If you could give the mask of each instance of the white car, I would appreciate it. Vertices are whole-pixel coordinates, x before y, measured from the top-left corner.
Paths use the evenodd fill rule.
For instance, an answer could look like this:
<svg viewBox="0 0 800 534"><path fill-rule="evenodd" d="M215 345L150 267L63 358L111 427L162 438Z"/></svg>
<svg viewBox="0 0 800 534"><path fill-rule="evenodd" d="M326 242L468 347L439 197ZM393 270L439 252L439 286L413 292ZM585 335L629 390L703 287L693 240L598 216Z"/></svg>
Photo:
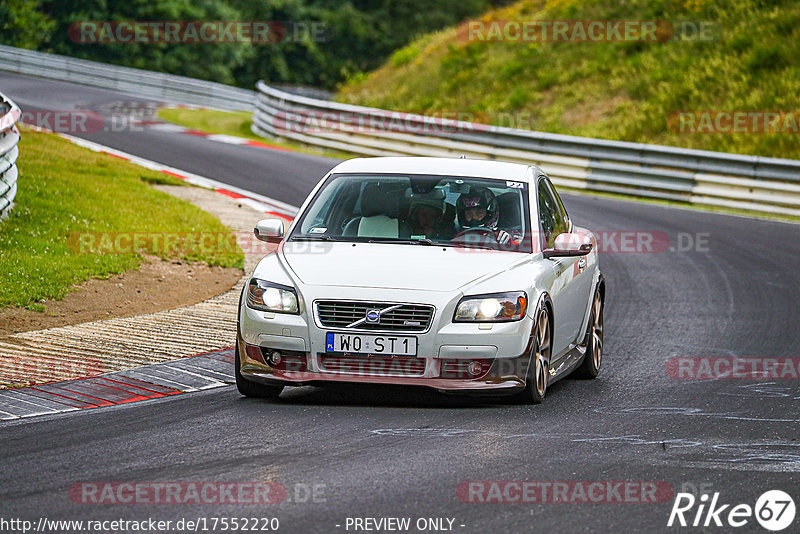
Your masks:
<svg viewBox="0 0 800 534"><path fill-rule="evenodd" d="M547 175L537 166L468 159L389 157L351 159L336 166L315 187L286 231L281 220L261 220L253 231L260 240L278 243L277 249L260 260L244 290L239 305L235 372L238 389L245 396L275 398L287 386L316 385L335 382L417 385L455 393L512 395L531 403L541 403L549 384L572 373L583 378L596 378L602 361L604 282L599 270L594 235L574 226Z"/></svg>

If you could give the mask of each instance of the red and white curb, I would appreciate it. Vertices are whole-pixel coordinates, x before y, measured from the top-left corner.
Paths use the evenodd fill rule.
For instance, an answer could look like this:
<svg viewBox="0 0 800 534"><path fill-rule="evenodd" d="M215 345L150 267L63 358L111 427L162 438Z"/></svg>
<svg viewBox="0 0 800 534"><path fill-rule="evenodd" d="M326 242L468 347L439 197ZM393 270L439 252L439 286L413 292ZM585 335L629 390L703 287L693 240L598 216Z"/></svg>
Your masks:
<svg viewBox="0 0 800 534"><path fill-rule="evenodd" d="M294 206L260 194L192 173L137 156L103 145L74 136L37 127L31 127L32 129L48 133L53 133L77 145L95 152L104 153L129 162L182 180L194 185L214 190L218 193L237 199L242 203L266 214L279 217L291 221L299 208Z"/></svg>
<svg viewBox="0 0 800 534"><path fill-rule="evenodd" d="M177 125L160 121L145 121L136 121L139 126L145 126L149 129L173 133L177 133L201 137L213 142L217 142L234 145L255 147L279 151L291 152L291 149L279 146L265 142L251 139L223 134L214 134L192 129Z"/></svg>
<svg viewBox="0 0 800 534"><path fill-rule="evenodd" d="M226 386L236 382L233 374L234 360L233 349L226 349L172 361L109 373L98 376L45 384L22 388L0 390L0 421L11 421L43 415L47 415L155 399L190 392Z"/></svg>

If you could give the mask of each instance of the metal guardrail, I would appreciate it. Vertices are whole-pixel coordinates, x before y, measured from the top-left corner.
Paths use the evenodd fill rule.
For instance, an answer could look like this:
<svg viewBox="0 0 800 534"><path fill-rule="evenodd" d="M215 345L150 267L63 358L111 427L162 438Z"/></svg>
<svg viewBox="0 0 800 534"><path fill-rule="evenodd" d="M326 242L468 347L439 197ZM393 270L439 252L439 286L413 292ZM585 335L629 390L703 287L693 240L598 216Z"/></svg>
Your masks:
<svg viewBox="0 0 800 534"><path fill-rule="evenodd" d="M254 91L234 87L223 84L174 75L78 59L52 54L0 45L0 71L13 72L114 90L165 101L226 110L253 110Z"/></svg>
<svg viewBox="0 0 800 534"><path fill-rule="evenodd" d="M259 82L252 131L261 136L291 139L301 143L366 155L453 156L463 154L472 157L536 164L546 171L557 185L572 188L788 215L800 216L800 161L723 153L553 134L457 121L312 99L287 93Z"/></svg>
<svg viewBox="0 0 800 534"><path fill-rule="evenodd" d="M0 94L0 219L6 217L13 206L17 191L18 170L16 164L19 154L18 143L20 139L19 131L16 125L21 116L21 111L13 102L2 94Z"/></svg>

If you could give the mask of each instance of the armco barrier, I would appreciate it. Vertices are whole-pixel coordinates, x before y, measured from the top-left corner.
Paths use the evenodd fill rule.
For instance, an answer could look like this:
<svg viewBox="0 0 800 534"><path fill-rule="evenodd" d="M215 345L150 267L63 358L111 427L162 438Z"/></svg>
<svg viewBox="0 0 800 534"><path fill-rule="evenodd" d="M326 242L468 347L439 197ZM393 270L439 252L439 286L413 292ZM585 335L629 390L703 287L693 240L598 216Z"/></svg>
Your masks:
<svg viewBox="0 0 800 534"><path fill-rule="evenodd" d="M447 121L437 118L312 99L284 92L259 82L252 130L261 136L284 138L312 145L368 155L466 156L537 164L546 171L557 185L573 188L788 215L800 216L800 161L685 149L673 147L568 136L464 122Z"/></svg>
<svg viewBox="0 0 800 534"><path fill-rule="evenodd" d="M255 110L252 130L259 135L286 138L312 145L368 155L395 155L466 156L537 164L548 172L557 185L581 189L788 215L800 216L800 161L731 154L561 135L470 123L444 123L441 119L319 100L281 91L260 82L255 92L206 81L87 61L0 45L0 71L9 71L112 89L171 102L225 109ZM367 123L367 128L353 127Z"/></svg>
<svg viewBox="0 0 800 534"><path fill-rule="evenodd" d="M0 71L13 72L114 90L165 101L226 110L253 110L254 92L218 83L162 73L107 64L0 45Z"/></svg>
<svg viewBox="0 0 800 534"><path fill-rule="evenodd" d="M19 154L18 143L20 139L19 131L16 125L21 115L20 109L9 99L0 93L0 219L6 216L13 206L17 190L18 170L16 164Z"/></svg>

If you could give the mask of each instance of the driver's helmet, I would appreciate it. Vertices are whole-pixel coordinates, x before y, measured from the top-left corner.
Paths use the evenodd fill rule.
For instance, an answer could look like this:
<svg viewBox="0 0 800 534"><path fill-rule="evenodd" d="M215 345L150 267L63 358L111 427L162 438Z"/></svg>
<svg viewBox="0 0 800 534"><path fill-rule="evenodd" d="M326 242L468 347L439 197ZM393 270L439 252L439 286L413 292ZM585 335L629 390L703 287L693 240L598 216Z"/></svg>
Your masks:
<svg viewBox="0 0 800 534"><path fill-rule="evenodd" d="M460 228L468 228L481 227L493 229L496 227L499 217L498 203L493 192L486 187L478 186L473 186L466 192L461 194L456 203L457 217ZM473 219L467 220L466 212L473 208L480 208L486 211L485 215L479 219Z"/></svg>

